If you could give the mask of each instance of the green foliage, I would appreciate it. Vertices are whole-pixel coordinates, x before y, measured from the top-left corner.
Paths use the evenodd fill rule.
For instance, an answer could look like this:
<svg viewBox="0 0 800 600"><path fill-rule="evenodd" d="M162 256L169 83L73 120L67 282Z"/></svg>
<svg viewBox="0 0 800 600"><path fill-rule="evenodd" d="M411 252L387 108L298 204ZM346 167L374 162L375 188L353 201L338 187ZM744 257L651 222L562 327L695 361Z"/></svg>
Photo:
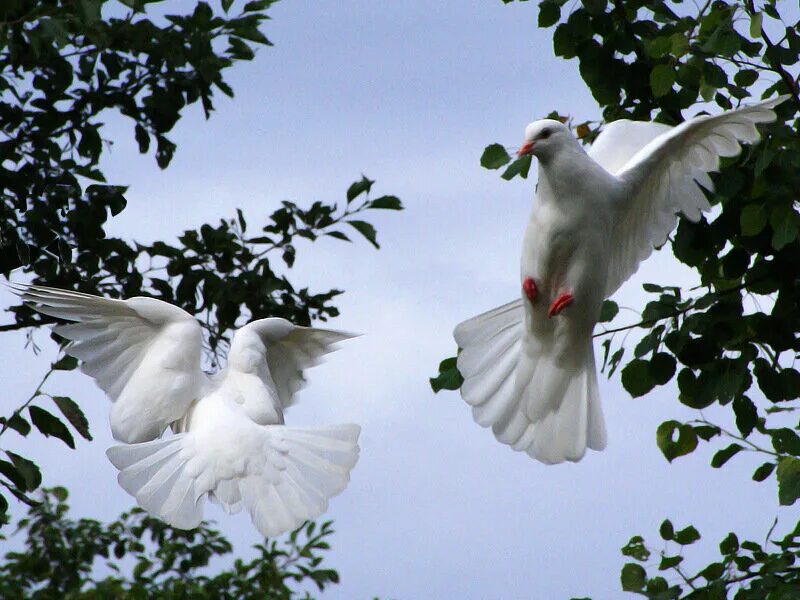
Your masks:
<svg viewBox="0 0 800 600"><path fill-rule="evenodd" d="M603 121L586 121L574 131L581 140L592 141L606 123L623 118L677 124L703 110L702 103L714 103L720 110L786 93L790 98L777 108L778 121L760 126L762 140L735 158L724 160L709 199L718 209L695 224L682 218L669 243L676 258L695 271L702 285L689 291L672 286L645 284L644 289L655 296L643 309L638 323L613 326L618 311L604 306L598 337L603 337L603 369L612 377L620 366L623 387L634 397L646 396L654 387L677 381L680 403L698 411L715 405L728 411L737 428L733 432L707 420L702 413L685 424L670 418L656 430L656 443L669 462L712 444L710 467L723 468L741 452L761 453L767 460L753 472L752 481L763 482L776 475L778 503L793 506L800 496L800 423L786 423L800 408L800 374L794 364L800 350L800 286L800 216L797 199L800 188L800 23L796 10L776 1L720 0L696 3L662 0L586 0L570 3L559 0L539 0L538 26L553 27L553 51L563 59L576 59L581 76L601 108ZM621 580L623 589L653 598L688 598L785 599L800 597L796 565L797 528L771 551L726 541L723 561L712 563L674 586L660 576L650 577L634 562L624 567ZM637 535L622 553L644 562L650 554ZM497 145L488 147L481 164L492 169L504 165ZM693 529L671 534L671 526L662 529L663 538L684 543L700 535ZM434 390L449 389L441 380L454 384L459 378L440 366L440 376L431 380ZM680 570L681 557L662 554L661 570ZM632 332L642 332L639 341L625 348L622 342Z"/></svg>
<svg viewBox="0 0 800 600"><path fill-rule="evenodd" d="M719 559L693 572L687 570L683 563L686 548L700 539L700 533L691 525L676 533L668 520L661 525L661 537L666 542L657 549L646 547L642 536L634 536L621 551L638 562L624 565L622 572L622 586L625 591L632 591L652 600L692 600L707 599L712 600L730 598L737 600L790 600L796 597L800 579L800 526L777 541L771 538L771 529L763 546L753 541L740 541L736 533L729 533L719 544ZM650 560L653 555L658 557L657 574L651 575L654 563ZM736 590L734 595L728 594L732 588Z"/></svg>
<svg viewBox="0 0 800 600"><path fill-rule="evenodd" d="M286 272L292 269L301 242L329 238L349 242L353 230L378 249L377 231L365 218L376 210L403 210L396 196L370 197L374 182L363 176L348 188L342 200L315 201L307 208L287 200L269 214L246 215L237 208L235 215L182 232L177 243L157 241L148 244L106 236L105 223L126 209L125 187L107 183L98 165L111 140L104 140L101 118L113 113L130 120L140 152L153 154L160 169L168 166L177 147L167 136L189 106L199 103L207 118L212 114L214 93L234 94L222 76L234 64L254 58L257 48L272 45L261 30L273 0L241 2L222 0L219 9L204 1L169 3L168 9L184 12L151 17L147 0L123 0L123 6L104 0L8 0L0 5L0 117L4 141L0 141L0 274L7 277L20 266L32 282L111 297L152 296L174 304L197 316L205 331L208 367L215 368L227 350L230 330L256 318L278 315L303 326L339 315L333 301L342 290L312 291L291 281ZM89 425L75 399L49 393L43 388L54 371L76 369L77 360L63 356L53 363L29 398L0 421L0 437L12 431L25 438L33 431L75 447L75 434L91 441ZM0 460L0 491L32 504L29 494L42 483L37 465L10 450L0 450L8 460ZM0 331L33 330L55 321L20 304L9 309L14 321L0 326ZM8 500L0 492L0 527L7 521Z"/></svg>
<svg viewBox="0 0 800 600"><path fill-rule="evenodd" d="M311 585L320 590L339 582L338 572L323 565L324 553L329 550L328 539L333 533L331 521L318 526L310 521L288 535L284 543L268 540L255 546L256 556L250 561L236 559L231 567L210 575L208 566L213 559L231 554L232 544L206 522L190 532L172 528L138 508L122 514L118 520L106 524L90 519L71 519L66 501L69 494L63 487L43 490L42 501L28 510L28 515L17 522L17 535L25 534L24 551L7 552L0 568L0 597L9 600L27 598L42 600L90 600L100 598L131 599L178 599L182 598L243 600L268 598L277 600L301 597L297 588ZM306 591L302 597L311 598Z"/></svg>
<svg viewBox="0 0 800 600"><path fill-rule="evenodd" d="M450 390L456 390L460 388L464 380L457 368L457 357L452 357L442 361L439 366L439 374L435 377L430 379L430 384L432 389L435 393L443 389Z"/></svg>

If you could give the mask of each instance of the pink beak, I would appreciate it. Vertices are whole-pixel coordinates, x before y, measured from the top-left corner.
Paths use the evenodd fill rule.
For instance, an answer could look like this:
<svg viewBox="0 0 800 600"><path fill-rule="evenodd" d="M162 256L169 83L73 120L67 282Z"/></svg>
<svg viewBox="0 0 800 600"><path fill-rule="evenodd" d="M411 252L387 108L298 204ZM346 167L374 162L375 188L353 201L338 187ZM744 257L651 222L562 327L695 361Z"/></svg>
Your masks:
<svg viewBox="0 0 800 600"><path fill-rule="evenodd" d="M532 154L535 144L533 141L525 141L518 151L517 156L520 157Z"/></svg>

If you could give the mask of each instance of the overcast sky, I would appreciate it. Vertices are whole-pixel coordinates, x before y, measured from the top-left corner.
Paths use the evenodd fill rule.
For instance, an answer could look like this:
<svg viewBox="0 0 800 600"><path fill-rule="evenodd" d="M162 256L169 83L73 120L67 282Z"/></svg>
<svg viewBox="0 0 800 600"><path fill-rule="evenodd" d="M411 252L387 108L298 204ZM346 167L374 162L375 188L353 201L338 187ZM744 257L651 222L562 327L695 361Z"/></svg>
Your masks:
<svg viewBox="0 0 800 600"><path fill-rule="evenodd" d="M600 116L575 64L553 57L550 32L536 29L536 2L510 5L484 0L451 2L343 0L296 0L276 5L266 31L276 47L260 50L254 63L238 65L227 75L236 99L217 98L217 110L207 123L195 106L172 133L179 150L170 168L161 173L152 157L138 155L130 126L111 118L105 135L115 142L103 165L110 182L131 184L128 209L110 222L109 234L137 240L174 239L183 229L233 216L240 206L253 228L287 198L306 206L315 200L343 199L346 187L363 173L376 180L375 193L399 195L407 210L372 216L383 249L326 240L313 245L301 241L291 280L320 291L336 286L347 291L337 302L342 314L331 325L365 333L308 374L311 384L286 416L289 426L353 421L362 424L361 457L347 490L333 500L326 517L336 520L329 565L339 571L343 582L321 596L325 599L557 599L591 595L597 600L619 597L620 546L641 532L658 548L658 526L666 516L681 526L694 522L704 538L688 555L711 561L718 543L730 529L761 540L778 511L773 479L761 485L748 481L758 458L742 453L720 471L706 467L712 453L705 447L669 466L655 446L655 429L664 419L696 416L678 403L672 385L633 401L622 389L617 376L600 381L610 441L605 453L590 452L581 463L547 467L502 445L472 421L468 407L454 391L434 395L427 384L440 360L455 353L451 332L457 322L517 297L520 244L532 200L533 180L506 182L478 165L481 152L488 143L519 144L526 124L555 110L581 120ZM11 448L38 459L47 484L69 487L74 515L111 519L132 505L103 454L111 439L107 423L108 401L86 376L73 372L55 376L46 389L75 398L88 414L95 440L69 452L59 441L32 436ZM24 334L0 337L4 414L30 395L53 355L55 345L40 331L41 356L23 349ZM647 302L641 283L688 284L694 281L666 252L656 253L614 298L637 311ZM214 507L207 511L245 558L258 537L246 514L228 518ZM636 313L622 310L620 324L636 321ZM13 300L0 288L0 306Z"/></svg>

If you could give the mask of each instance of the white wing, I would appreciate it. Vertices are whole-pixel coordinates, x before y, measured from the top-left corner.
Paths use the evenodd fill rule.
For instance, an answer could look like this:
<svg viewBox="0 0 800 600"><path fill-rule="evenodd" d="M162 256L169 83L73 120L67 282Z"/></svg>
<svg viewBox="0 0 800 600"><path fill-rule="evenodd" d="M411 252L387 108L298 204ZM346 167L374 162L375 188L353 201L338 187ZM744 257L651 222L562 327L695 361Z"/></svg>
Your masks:
<svg viewBox="0 0 800 600"><path fill-rule="evenodd" d="M654 139L672 129L672 127L659 123L627 120L623 119L608 123L592 144L587 154L607 171L616 175L624 165L638 152Z"/></svg>
<svg viewBox="0 0 800 600"><path fill-rule="evenodd" d="M284 409L292 404L294 394L304 386L306 382L303 371L320 363L324 355L336 350L336 343L356 336L352 334L333 330L296 326L283 318L268 318L253 321L238 331L256 331L267 348L266 355L267 365L274 382L282 408Z"/></svg>
<svg viewBox="0 0 800 600"><path fill-rule="evenodd" d="M182 417L206 384L207 378L201 369L202 334L199 323L182 309L157 299L140 297L123 300L108 299L87 294L39 286L11 284L12 289L27 303L41 313L78 323L56 326L53 331L72 342L66 349L66 353L82 361L81 371L93 377L114 403L111 410L111 427L115 439L130 443L156 439L170 423Z"/></svg>
<svg viewBox="0 0 800 600"><path fill-rule="evenodd" d="M720 157L737 156L741 150L740 142L752 143L761 139L755 124L774 121L777 116L771 109L787 97L783 96L768 101L734 110L715 116L699 116L687 121L657 137L636 153L616 174L631 191L628 206L624 207L611 234L608 280L605 295L610 296L636 271L640 262L649 256L654 248L664 244L676 224L679 212L694 222L700 219L701 212L710 208L701 187L712 190L713 184L707 173L719 170Z"/></svg>

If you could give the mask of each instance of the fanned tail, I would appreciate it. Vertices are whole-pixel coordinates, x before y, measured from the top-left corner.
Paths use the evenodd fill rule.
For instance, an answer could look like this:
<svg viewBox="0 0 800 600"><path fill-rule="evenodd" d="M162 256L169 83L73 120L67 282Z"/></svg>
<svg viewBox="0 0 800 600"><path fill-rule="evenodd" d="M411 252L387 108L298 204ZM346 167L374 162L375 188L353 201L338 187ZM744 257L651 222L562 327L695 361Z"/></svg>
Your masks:
<svg viewBox="0 0 800 600"><path fill-rule="evenodd" d="M111 447L106 453L119 472L118 480L123 489L135 497L140 506L176 528L191 529L201 524L204 496L222 505L227 513L238 512L243 505L248 509L257 528L264 536L275 536L298 527L307 520L315 518L327 509L329 499L344 490L349 481L350 471L358 460L359 448L357 442L360 431L359 426L346 424L312 429L293 428L282 426L259 426L255 445L259 453L249 454L250 447L243 450L248 460L235 461L217 460L204 455L192 432L178 434L163 440Z"/></svg>
<svg viewBox="0 0 800 600"><path fill-rule="evenodd" d="M606 432L598 390L593 350L589 339L588 349L579 364L568 367L559 366L553 355L549 354L526 333L523 300L517 300L467 320L456 327L454 337L461 350L456 364L464 380L461 390L462 398L471 406L474 420L483 427L490 427L498 440L549 465L567 461L577 462L583 457L587 448L602 450L606 445Z"/></svg>
<svg viewBox="0 0 800 600"><path fill-rule="evenodd" d="M254 524L264 536L273 536L295 529L307 520L315 518L327 510L329 499L343 491L349 482L350 472L358 460L359 448L357 442L361 427L351 424L346 424L312 429L304 429L279 426L267 427L277 438L275 445L280 451L284 469L276 480L261 471L242 478L239 484L243 503L248 508Z"/></svg>
<svg viewBox="0 0 800 600"><path fill-rule="evenodd" d="M540 352L523 353L516 383L520 401L520 409L526 416L530 424L515 446L519 450L523 450L532 457L546 464L557 464L566 461L576 462L582 459L587 449L602 450L606 447L606 432L598 386L593 348L589 340L587 349L577 363L567 366L560 366L552 353Z"/></svg>
<svg viewBox="0 0 800 600"><path fill-rule="evenodd" d="M194 478L187 472L187 463L191 455L186 449L188 434L183 433L165 439L128 445L120 445L109 448L106 453L109 459L120 472L118 478L119 485L135 498L140 506L152 514L158 516L171 525L181 529L191 529L198 526L202 519L202 508L204 491L199 491Z"/></svg>

